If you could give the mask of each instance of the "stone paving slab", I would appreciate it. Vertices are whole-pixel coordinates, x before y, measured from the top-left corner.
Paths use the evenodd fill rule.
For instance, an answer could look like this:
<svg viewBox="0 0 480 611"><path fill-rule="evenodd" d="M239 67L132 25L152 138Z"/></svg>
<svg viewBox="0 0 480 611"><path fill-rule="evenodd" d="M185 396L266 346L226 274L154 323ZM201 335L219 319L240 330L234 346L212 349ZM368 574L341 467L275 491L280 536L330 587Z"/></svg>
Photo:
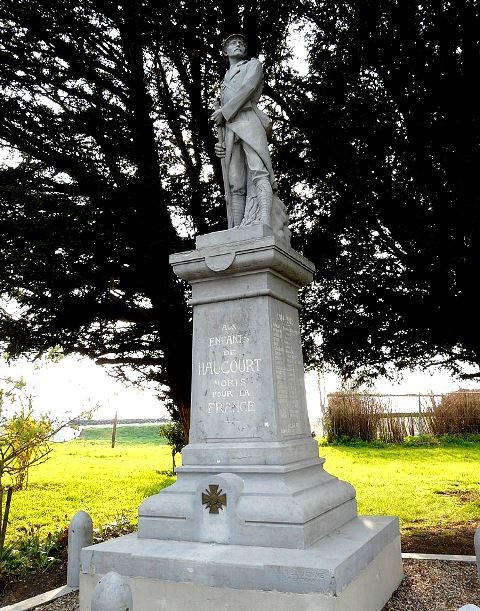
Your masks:
<svg viewBox="0 0 480 611"><path fill-rule="evenodd" d="M457 562L463 562L476 563L476 556L462 555L450 555L432 554L410 553L402 553L402 559L428 560L435 560Z"/></svg>

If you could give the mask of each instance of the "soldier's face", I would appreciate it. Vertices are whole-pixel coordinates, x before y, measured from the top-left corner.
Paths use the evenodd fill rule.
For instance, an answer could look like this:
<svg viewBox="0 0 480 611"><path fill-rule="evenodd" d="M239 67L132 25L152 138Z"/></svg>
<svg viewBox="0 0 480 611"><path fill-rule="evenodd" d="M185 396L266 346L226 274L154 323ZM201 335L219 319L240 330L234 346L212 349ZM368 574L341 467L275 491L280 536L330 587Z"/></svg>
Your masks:
<svg viewBox="0 0 480 611"><path fill-rule="evenodd" d="M225 48L225 55L228 57L232 57L241 58L245 57L247 49L246 45L242 38L232 38L227 44Z"/></svg>

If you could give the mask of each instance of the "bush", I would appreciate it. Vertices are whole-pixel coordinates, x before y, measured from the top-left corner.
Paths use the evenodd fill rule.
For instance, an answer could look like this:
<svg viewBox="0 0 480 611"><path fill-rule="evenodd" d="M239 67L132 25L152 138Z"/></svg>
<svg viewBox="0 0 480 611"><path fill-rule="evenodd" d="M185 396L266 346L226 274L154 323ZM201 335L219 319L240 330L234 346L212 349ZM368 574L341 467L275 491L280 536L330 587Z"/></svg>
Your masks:
<svg viewBox="0 0 480 611"><path fill-rule="evenodd" d="M453 435L457 435L480 434L480 392L467 391L460 389L460 390L444 395L439 403L432 395L430 408L425 411L425 421L431 434L436 436Z"/></svg>
<svg viewBox="0 0 480 611"><path fill-rule="evenodd" d="M52 421L46 416L33 417L32 396L25 392L26 383L22 380L14 381L8 378L2 381L5 387L0 389L0 557L4 546L9 518L12 496L14 492L25 488L28 482L29 468L46 460L51 450L50 439L55 432ZM11 403L16 411L7 418L3 412L5 402Z"/></svg>
<svg viewBox="0 0 480 611"><path fill-rule="evenodd" d="M28 575L46 572L61 561L61 557L67 557L68 527L60 526L52 532L44 533L39 525L34 525L26 529L21 529L21 535L14 541L5 545L0 555L0 590L8 581L14 578L24 578ZM106 540L134 532L135 527L126 516L120 515L112 522L94 530L93 537L95 544Z"/></svg>
<svg viewBox="0 0 480 611"><path fill-rule="evenodd" d="M115 520L99 528L94 528L93 535L94 543L96 544L113 538L117 538L135 531L136 527L127 516L120 515L115 518Z"/></svg>
<svg viewBox="0 0 480 611"><path fill-rule="evenodd" d="M377 440L380 423L387 409L383 402L367 393L356 393L349 391L343 391L330 396L328 407L325 417L325 423L327 434L327 441L330 443L345 439L351 440L358 439L365 441Z"/></svg>
<svg viewBox="0 0 480 611"><path fill-rule="evenodd" d="M12 543L4 545L0 558L0 584L13 577L23 578L29 574L45 572L59 562L58 555L61 550L66 548L68 532L65 528L60 528L53 533L43 534L39 526L33 525L28 530L24 529L22 536Z"/></svg>
<svg viewBox="0 0 480 611"><path fill-rule="evenodd" d="M406 437L403 441L403 445L406 447L425 447L440 446L444 440L436 437L430 434L420 434L418 435L410 435Z"/></svg>
<svg viewBox="0 0 480 611"><path fill-rule="evenodd" d="M158 430L159 436L165 438L171 449L172 461L172 474L174 474L176 466L175 459L176 454L180 453L186 444L186 442L182 425L178 422L172 422L161 425Z"/></svg>

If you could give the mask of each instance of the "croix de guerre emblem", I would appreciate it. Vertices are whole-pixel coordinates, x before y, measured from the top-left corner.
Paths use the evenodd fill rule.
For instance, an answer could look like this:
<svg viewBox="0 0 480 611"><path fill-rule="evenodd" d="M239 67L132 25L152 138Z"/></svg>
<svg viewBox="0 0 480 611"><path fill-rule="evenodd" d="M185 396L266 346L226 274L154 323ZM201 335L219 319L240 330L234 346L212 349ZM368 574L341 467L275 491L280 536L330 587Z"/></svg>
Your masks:
<svg viewBox="0 0 480 611"><path fill-rule="evenodd" d="M207 506L210 513L218 514L220 509L227 505L227 496L220 487L216 484L210 484L206 492L202 493L202 504Z"/></svg>

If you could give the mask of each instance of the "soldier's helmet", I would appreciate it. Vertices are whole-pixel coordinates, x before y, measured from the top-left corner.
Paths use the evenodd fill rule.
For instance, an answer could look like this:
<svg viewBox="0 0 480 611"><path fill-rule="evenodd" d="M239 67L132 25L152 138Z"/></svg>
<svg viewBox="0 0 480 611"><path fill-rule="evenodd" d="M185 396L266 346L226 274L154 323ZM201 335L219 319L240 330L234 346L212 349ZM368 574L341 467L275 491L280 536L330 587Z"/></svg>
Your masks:
<svg viewBox="0 0 480 611"><path fill-rule="evenodd" d="M225 56L226 52L226 47L231 40L236 39L241 39L245 46L247 50L248 48L248 43L246 38L243 34L239 33L235 33L230 35L223 40L222 45L222 51Z"/></svg>

